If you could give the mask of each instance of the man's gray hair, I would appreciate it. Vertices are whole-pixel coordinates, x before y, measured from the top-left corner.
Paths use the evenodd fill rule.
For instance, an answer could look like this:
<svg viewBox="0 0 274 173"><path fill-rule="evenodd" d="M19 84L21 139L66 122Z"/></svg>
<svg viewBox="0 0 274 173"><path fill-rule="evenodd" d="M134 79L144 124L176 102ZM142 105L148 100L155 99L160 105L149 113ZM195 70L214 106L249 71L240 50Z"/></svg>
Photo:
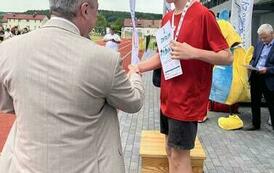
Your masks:
<svg viewBox="0 0 274 173"><path fill-rule="evenodd" d="M273 29L271 25L269 24L262 24L258 29L257 33L260 35L263 33L270 34L273 32Z"/></svg>
<svg viewBox="0 0 274 173"><path fill-rule="evenodd" d="M94 5L94 1L96 0L49 0L50 9L51 13L61 15L60 17L63 17L70 20L74 17L76 16L77 8L84 2L88 2L92 4L90 5Z"/></svg>

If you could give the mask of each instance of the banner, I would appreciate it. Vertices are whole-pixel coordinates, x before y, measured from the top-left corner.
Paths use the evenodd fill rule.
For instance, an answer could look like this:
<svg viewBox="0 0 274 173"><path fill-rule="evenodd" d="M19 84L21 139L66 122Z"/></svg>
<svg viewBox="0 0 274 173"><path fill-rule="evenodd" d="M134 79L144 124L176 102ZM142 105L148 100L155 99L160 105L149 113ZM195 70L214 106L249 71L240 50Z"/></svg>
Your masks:
<svg viewBox="0 0 274 173"><path fill-rule="evenodd" d="M232 0L231 17L230 21L231 21L232 24L241 37L243 41L243 47L247 49L248 48L251 46L251 32L252 16L254 0Z"/></svg>
<svg viewBox="0 0 274 173"><path fill-rule="evenodd" d="M140 60L138 56L139 52L139 40L138 33L136 29L136 25L135 21L136 23L135 12L135 8L136 0L130 0L130 10L132 22L132 45L131 60L131 64L135 64L139 63Z"/></svg>
<svg viewBox="0 0 274 173"><path fill-rule="evenodd" d="M163 15L164 15L168 12L172 10L171 4L166 2L166 0L164 0L163 5Z"/></svg>

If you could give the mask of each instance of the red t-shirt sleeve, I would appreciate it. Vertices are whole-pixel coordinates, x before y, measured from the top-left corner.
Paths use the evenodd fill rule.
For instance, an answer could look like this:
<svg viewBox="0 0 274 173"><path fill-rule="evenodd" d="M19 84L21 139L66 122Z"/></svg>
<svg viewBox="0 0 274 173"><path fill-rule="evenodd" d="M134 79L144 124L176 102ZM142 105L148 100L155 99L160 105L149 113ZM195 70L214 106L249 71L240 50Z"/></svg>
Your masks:
<svg viewBox="0 0 274 173"><path fill-rule="evenodd" d="M229 47L225 39L222 34L220 29L218 25L214 15L211 11L207 11L205 14L204 18L206 26L206 32L207 36L208 44L213 51L217 52L221 50L223 50L229 48Z"/></svg>

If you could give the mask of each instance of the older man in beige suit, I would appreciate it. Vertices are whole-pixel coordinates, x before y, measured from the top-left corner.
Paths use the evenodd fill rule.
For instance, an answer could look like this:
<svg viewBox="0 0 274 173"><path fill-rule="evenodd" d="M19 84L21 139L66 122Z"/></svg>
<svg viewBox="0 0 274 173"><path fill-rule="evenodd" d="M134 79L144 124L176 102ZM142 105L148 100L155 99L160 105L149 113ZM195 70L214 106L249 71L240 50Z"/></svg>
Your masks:
<svg viewBox="0 0 274 173"><path fill-rule="evenodd" d="M54 16L42 28L21 36L8 40L0 45L0 112L15 112L17 117L0 158L0 173L124 173L124 166L117 114L117 109L131 113L139 111L142 107L144 94L141 77L133 71L127 76L121 66L121 60L118 53L106 48L97 45L86 38L91 30L95 26L98 4L97 0L50 0L50 8Z"/></svg>

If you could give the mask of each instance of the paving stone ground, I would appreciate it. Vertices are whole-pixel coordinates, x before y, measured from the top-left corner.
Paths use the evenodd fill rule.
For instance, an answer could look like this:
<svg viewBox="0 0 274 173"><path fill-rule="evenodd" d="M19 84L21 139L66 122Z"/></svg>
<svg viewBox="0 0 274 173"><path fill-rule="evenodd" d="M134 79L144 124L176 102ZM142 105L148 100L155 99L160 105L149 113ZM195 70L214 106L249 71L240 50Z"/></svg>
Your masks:
<svg viewBox="0 0 274 173"><path fill-rule="evenodd" d="M204 165L204 173L274 173L274 134L269 125L266 124L269 114L268 109L264 108L262 110L262 129L258 131L246 131L242 130L226 131L218 127L217 122L218 118L222 116L228 116L227 113L208 112L209 119L204 123L199 124L198 136L205 150L207 158ZM122 112L119 113L120 127L126 170L127 173L140 173L141 161L139 155L140 140L141 130L159 130L159 89L152 85L152 73L149 72L143 75L143 79L145 87L146 95L144 105L140 112L133 114L129 114ZM251 116L250 107L240 107L240 116L246 125L251 122Z"/></svg>

